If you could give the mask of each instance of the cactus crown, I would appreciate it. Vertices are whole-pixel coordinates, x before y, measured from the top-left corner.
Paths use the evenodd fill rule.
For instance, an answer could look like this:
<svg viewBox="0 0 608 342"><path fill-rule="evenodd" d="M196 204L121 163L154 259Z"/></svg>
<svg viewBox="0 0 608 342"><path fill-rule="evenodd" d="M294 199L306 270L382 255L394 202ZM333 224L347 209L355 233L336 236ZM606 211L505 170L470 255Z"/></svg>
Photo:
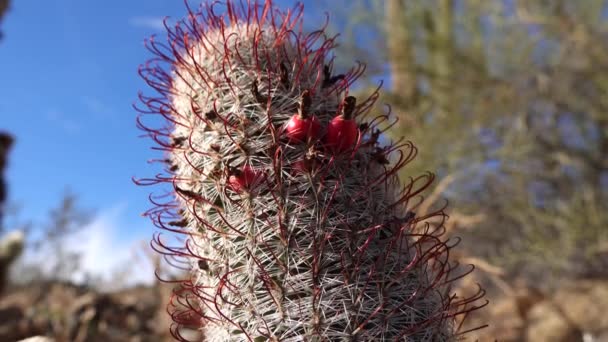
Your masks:
<svg viewBox="0 0 608 342"><path fill-rule="evenodd" d="M136 182L144 185L170 183L174 190L169 197L152 198L155 207L146 213L159 228L185 235L178 247L169 245L156 233L151 246L190 273L175 291L169 308L175 322L173 335L182 341L181 326L200 328L206 341L363 341L398 340L427 341L451 340L458 335L453 319L479 306L470 305L483 295L482 290L472 298L451 297L449 283L470 271L457 273L447 257L452 245L442 239L445 214L440 210L421 218L413 214L420 201L420 193L434 181L431 173L414 179L401 186L396 173L416 156L413 144L401 141L382 146L377 142L382 128L390 127L391 113L371 114L378 90L362 101L348 95L349 88L365 69L361 63L342 75L332 76L335 37L329 39L322 29L305 34L302 23L302 4L282 13L268 0L261 3L250 1L213 2L195 11L188 7L188 17L168 30L167 43L151 38L145 44L156 56L140 68L140 74L157 93L154 97L139 95L143 105L137 123L167 156L165 174ZM309 124L305 141L286 140L286 124L295 114L303 120L314 116L321 126L320 134L312 134ZM146 123L148 116L160 116L164 124L159 127ZM332 148L328 139L330 121L333 139L340 143ZM343 116L341 126L334 123L336 116Z"/></svg>

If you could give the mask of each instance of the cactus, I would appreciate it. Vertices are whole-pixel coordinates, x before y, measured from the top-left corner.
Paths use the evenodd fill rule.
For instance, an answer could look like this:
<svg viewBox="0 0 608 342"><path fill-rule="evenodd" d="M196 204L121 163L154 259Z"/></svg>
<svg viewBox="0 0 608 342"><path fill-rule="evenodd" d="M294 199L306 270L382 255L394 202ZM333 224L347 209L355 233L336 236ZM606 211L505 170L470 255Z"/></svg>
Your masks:
<svg viewBox="0 0 608 342"><path fill-rule="evenodd" d="M8 284L10 269L11 266L14 262L21 254L23 250L25 242L25 236L23 232L18 230L14 230L3 237L0 241L0 295L2 293Z"/></svg>
<svg viewBox="0 0 608 342"><path fill-rule="evenodd" d="M7 187L4 174L4 171L6 167L9 153L12 146L14 142L14 138L10 135L8 133L0 132L0 232L2 232L4 228L3 223L4 214L5 210L5 202L7 198Z"/></svg>
<svg viewBox="0 0 608 342"><path fill-rule="evenodd" d="M10 267L14 261L18 258L22 251L24 246L24 234L20 231L12 231L4 236L0 241L0 293L1 295L7 284L9 275ZM4 233L4 227L3 223L5 207L5 203L7 195L6 183L4 177L4 170L7 164L8 156L15 139L9 134L4 132L0 132L0 233ZM2 8L0 6L0 16Z"/></svg>
<svg viewBox="0 0 608 342"><path fill-rule="evenodd" d="M174 247L158 232L150 245L172 263L189 271L173 294L168 308L175 323L171 331L178 340L186 340L182 327L197 327L206 341L450 341L461 335L455 318L480 307L481 290L472 298L459 298L451 294L451 282L469 273L470 269L462 271L447 259L453 245L444 238L443 222L447 218L442 209L420 218L414 214L422 192L434 181L431 173L413 178L401 186L396 173L416 156L416 149L411 143L400 141L381 145L383 131L392 125L390 111L373 116L372 109L380 88L361 101L349 95L349 89L366 68L361 63L341 75L332 75L335 37L327 37L323 28L306 34L303 30L301 4L286 12L276 9L270 0L212 2L194 10L186 4L189 16L168 29L167 43L151 38L145 44L155 57L140 67L140 74L157 95L140 95L138 125L166 156L156 161L164 163L164 172L153 178L134 180L139 185L171 184L170 193L151 197L154 207L145 213L158 228L183 235Z"/></svg>

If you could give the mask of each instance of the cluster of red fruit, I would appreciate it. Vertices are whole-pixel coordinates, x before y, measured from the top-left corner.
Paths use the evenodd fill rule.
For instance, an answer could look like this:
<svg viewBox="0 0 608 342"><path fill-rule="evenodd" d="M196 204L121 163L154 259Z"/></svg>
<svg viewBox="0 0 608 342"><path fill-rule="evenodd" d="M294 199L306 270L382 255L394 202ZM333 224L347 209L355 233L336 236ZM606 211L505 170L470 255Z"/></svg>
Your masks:
<svg viewBox="0 0 608 342"><path fill-rule="evenodd" d="M356 101L355 97L347 96L343 102L340 114L335 117L329 122L324 140L327 147L334 152L343 152L355 144L358 136L358 128L356 122L352 117L355 107ZM297 113L290 118L285 128L286 135L290 143L299 143L307 141L314 141L320 138L321 126L317 118L313 115L309 115L308 111L311 101L309 91L304 91L301 97L300 107Z"/></svg>
<svg viewBox="0 0 608 342"><path fill-rule="evenodd" d="M340 153L344 152L356 144L359 132L356 122L353 117L356 103L356 98L352 96L347 96L342 103L340 113L330 121L327 127L323 141L326 147L331 151L335 153ZM310 115L309 110L311 103L310 91L306 90L302 94L298 112L292 116L285 126L284 131L289 143L294 144L309 142L314 142L321 138L321 125L318 119L314 115ZM234 171L228 179L229 186L234 190L238 192L247 188L254 183L260 178L260 173L250 166L246 165L242 170ZM300 169L307 169L305 166L301 165Z"/></svg>

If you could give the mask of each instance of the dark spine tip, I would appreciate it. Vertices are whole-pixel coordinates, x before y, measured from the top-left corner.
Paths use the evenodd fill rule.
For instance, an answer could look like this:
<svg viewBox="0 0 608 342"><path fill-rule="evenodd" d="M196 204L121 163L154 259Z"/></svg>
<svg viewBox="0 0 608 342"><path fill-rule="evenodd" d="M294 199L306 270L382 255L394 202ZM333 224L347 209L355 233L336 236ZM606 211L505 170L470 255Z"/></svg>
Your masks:
<svg viewBox="0 0 608 342"><path fill-rule="evenodd" d="M186 139L185 137L173 137L171 143L172 147L178 147L182 146Z"/></svg>
<svg viewBox="0 0 608 342"><path fill-rule="evenodd" d="M267 102L267 99L263 96L261 95L259 91L258 84L257 80L254 80L251 85L251 91L256 101L260 104Z"/></svg>
<svg viewBox="0 0 608 342"><path fill-rule="evenodd" d="M192 199L198 199L200 196L194 192L190 190L188 190L182 189L176 186L175 188L176 192L185 196Z"/></svg>
<svg viewBox="0 0 608 342"><path fill-rule="evenodd" d="M389 164L391 162L387 159L386 155L385 150L381 148L376 148L375 152L372 155L376 162L383 165Z"/></svg>
<svg viewBox="0 0 608 342"><path fill-rule="evenodd" d="M323 72L324 82L328 81L331 77L331 73L329 65L324 65L323 70Z"/></svg>
<svg viewBox="0 0 608 342"><path fill-rule="evenodd" d="M300 119L306 119L308 116L308 112L312 103L312 101L309 90L304 90L301 95L300 98L300 102L298 112Z"/></svg>
<svg viewBox="0 0 608 342"><path fill-rule="evenodd" d="M326 64L323 69L323 77L322 88L327 88L333 85L337 82L345 78L345 75L341 74L332 77L330 67Z"/></svg>
<svg viewBox="0 0 608 342"><path fill-rule="evenodd" d="M181 219L183 220L175 221L168 222L169 226L182 227L186 227L188 225L188 221L185 219Z"/></svg>
<svg viewBox="0 0 608 342"><path fill-rule="evenodd" d="M356 98L353 96L348 96L343 100L342 114L341 114L345 120L350 120L353 118L353 114L356 106Z"/></svg>
<svg viewBox="0 0 608 342"><path fill-rule="evenodd" d="M260 95L259 93L258 84L257 80L254 80L251 85L251 91L255 98L258 99Z"/></svg>
<svg viewBox="0 0 608 342"><path fill-rule="evenodd" d="M237 177L240 177L242 175L242 171L235 167L231 166L228 167L228 172L231 176L233 175Z"/></svg>
<svg viewBox="0 0 608 342"><path fill-rule="evenodd" d="M340 75L333 76L330 80L330 85L332 85L341 80L345 79L346 76L343 74L338 74Z"/></svg>
<svg viewBox="0 0 608 342"><path fill-rule="evenodd" d="M288 69L285 63L283 61L280 65L280 81L284 88L289 88L290 84L289 73Z"/></svg>
<svg viewBox="0 0 608 342"><path fill-rule="evenodd" d="M381 132L379 129L374 129L372 133L371 134L370 139L370 143L375 144L378 142Z"/></svg>
<svg viewBox="0 0 608 342"><path fill-rule="evenodd" d="M324 65L323 70L323 75L322 88L326 88L330 86L331 86L331 71L329 65Z"/></svg>
<svg viewBox="0 0 608 342"><path fill-rule="evenodd" d="M208 263L204 260L200 260L199 259L198 264L199 269L206 271L210 270L209 269Z"/></svg>
<svg viewBox="0 0 608 342"><path fill-rule="evenodd" d="M218 115L216 111L215 110L211 110L205 113L205 119L212 121L216 119Z"/></svg>
<svg viewBox="0 0 608 342"><path fill-rule="evenodd" d="M407 211L403 219L406 223L410 223L411 222L415 219L416 214L415 213L411 211Z"/></svg>

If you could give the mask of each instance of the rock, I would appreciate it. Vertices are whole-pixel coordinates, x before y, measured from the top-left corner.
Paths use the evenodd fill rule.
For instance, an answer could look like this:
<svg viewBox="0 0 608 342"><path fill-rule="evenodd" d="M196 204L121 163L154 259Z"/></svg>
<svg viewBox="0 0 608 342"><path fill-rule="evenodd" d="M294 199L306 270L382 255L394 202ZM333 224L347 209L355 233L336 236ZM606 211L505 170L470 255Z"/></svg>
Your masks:
<svg viewBox="0 0 608 342"><path fill-rule="evenodd" d="M0 240L0 293L2 293L8 278L9 269L14 260L21 254L24 246L25 237L22 231L12 231ZM2 209L1 207L2 203L0 203L0 213Z"/></svg>
<svg viewBox="0 0 608 342"><path fill-rule="evenodd" d="M498 338L502 341L506 342L511 341L521 341L521 338L524 326L524 322L518 314L518 309L517 302L512 298L505 298L494 303L490 310L491 319L489 319L489 337Z"/></svg>
<svg viewBox="0 0 608 342"><path fill-rule="evenodd" d="M592 333L594 335L602 331L608 331L608 282L597 280L584 280L566 285L557 290L553 297L556 304L568 319L584 331Z"/></svg>
<svg viewBox="0 0 608 342"><path fill-rule="evenodd" d="M515 286L513 290L513 295L517 305L518 312L521 317L527 317L530 310L533 307L538 303L546 299L545 296L539 289L528 286L517 280Z"/></svg>
<svg viewBox="0 0 608 342"><path fill-rule="evenodd" d="M608 330L603 331L596 334L598 335L593 335L589 334L589 336L593 336L590 342L608 342ZM585 342L587 342L586 340Z"/></svg>
<svg viewBox="0 0 608 342"><path fill-rule="evenodd" d="M39 335L50 335L58 341L90 342L121 341L170 341L165 336L169 329L154 317L165 308L160 306L162 298L157 295L157 289L143 287L122 292L100 293L85 287L55 282L56 283L36 284L14 288L4 296L0 297L0 341L19 341L27 337Z"/></svg>
<svg viewBox="0 0 608 342"><path fill-rule="evenodd" d="M16 338L14 329L18 328L19 322L23 319L24 315L23 311L18 307L14 306L10 306L5 308L0 308L0 337Z"/></svg>
<svg viewBox="0 0 608 342"><path fill-rule="evenodd" d="M529 310L527 318L526 340L538 342L583 342L583 335L581 331L564 317L558 308L552 303L548 301L544 301L535 305Z"/></svg>
<svg viewBox="0 0 608 342"><path fill-rule="evenodd" d="M467 341L493 341L497 340L501 342L519 342L523 340L524 326L524 322L518 313L518 306L515 298L507 296L497 296L494 298L490 298L490 304L481 312L477 312L468 317L464 328L465 330L481 326L481 325L488 324L486 328L480 329L467 334Z"/></svg>
<svg viewBox="0 0 608 342"><path fill-rule="evenodd" d="M55 340L51 338L43 336L34 336L36 337L32 337L28 338L18 341L19 342L55 342Z"/></svg>

